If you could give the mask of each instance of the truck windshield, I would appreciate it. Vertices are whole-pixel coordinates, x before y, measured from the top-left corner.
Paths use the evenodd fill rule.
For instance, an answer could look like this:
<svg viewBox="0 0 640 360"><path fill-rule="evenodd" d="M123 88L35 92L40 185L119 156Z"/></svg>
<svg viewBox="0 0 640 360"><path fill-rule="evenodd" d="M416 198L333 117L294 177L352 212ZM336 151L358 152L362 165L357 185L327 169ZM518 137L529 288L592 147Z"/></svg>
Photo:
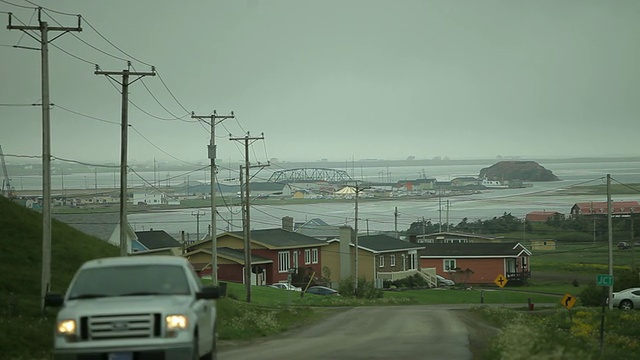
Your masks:
<svg viewBox="0 0 640 360"><path fill-rule="evenodd" d="M69 299L76 299L102 297L146 295L189 295L191 292L184 269L180 266L162 265L132 265L127 266L92 268L84 269L78 275L71 287Z"/></svg>

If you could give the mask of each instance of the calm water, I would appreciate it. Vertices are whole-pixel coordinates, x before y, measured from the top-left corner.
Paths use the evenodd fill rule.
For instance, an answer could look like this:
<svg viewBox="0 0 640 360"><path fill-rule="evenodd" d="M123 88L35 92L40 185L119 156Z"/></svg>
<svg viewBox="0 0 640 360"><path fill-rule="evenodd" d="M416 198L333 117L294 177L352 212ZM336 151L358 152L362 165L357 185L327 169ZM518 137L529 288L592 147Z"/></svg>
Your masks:
<svg viewBox="0 0 640 360"><path fill-rule="evenodd" d="M614 183L640 183L640 162L600 163L564 163L542 164L563 180L557 182L535 183L532 188L491 190L468 196L446 197L423 200L402 199L359 203L358 229L362 231L395 230L394 212L396 208L399 214L397 222L398 230L406 230L412 222L423 218L429 219L434 223L458 223L465 217L471 221L499 216L506 212L518 217L535 210L556 211L567 214L574 203L586 201L606 201L606 193L595 196L565 196L560 191L580 184L605 184L606 173L611 174ZM251 229L271 228L281 226L281 217L292 216L297 223L318 217L332 225L354 225L354 203L332 203L297 205L262 205L255 203L251 209ZM399 180L420 178L423 174L443 180L463 175L478 175L481 165L456 165L454 166L380 167L348 169L349 174L354 173L355 177L370 180ZM163 229L176 237L183 230L189 234L190 239L196 238L197 218L194 209L147 214L131 214L127 217L136 230ZM218 232L228 230L241 230L240 207L218 207L219 215L217 222ZM199 210L208 214L199 218L201 236L208 230L211 218L209 209L204 208ZM640 193L621 197L614 197L613 201L632 200L640 201ZM264 170L260 177L266 179L271 174Z"/></svg>

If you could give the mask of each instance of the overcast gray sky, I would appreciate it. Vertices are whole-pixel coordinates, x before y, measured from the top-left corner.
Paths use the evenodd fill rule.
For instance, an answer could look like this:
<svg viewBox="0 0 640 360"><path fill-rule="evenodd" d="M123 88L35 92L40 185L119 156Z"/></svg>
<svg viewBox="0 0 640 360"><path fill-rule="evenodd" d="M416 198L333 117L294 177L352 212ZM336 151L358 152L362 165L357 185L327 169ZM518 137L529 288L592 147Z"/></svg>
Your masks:
<svg viewBox="0 0 640 360"><path fill-rule="evenodd" d="M236 112L237 121L227 120L217 127L218 158L240 160L243 152L227 135L265 134L265 141L253 144L252 159L313 160L390 159L448 157L453 159L519 156L533 159L545 157L635 155L640 129L640 1L562 0L531 1L507 0L434 1L316 0L138 1L33 0L45 8L86 17L82 32L62 35L50 46L51 102L57 105L51 112L52 155L85 161L119 161L120 126L80 116L66 110L120 123L120 93L104 76L94 75L94 62L104 70L124 70L126 63L89 47L132 61L135 71L151 70L145 63L154 65L179 104L173 99L158 77L148 77L130 86L130 100L149 114L168 119L187 115L180 105L199 114ZM41 109L7 105L39 102L40 97L40 52L14 48L10 45L38 46L37 42L19 31L6 29L8 14L0 13L0 144L6 154L41 155ZM197 122L155 119L130 104L129 157L131 161L172 160L167 154L188 161L206 160L207 129ZM31 3L21 0L1 0L0 11L14 13L14 23L38 24ZM76 26L76 18L46 10L42 18L52 26ZM100 34L130 55L125 55L101 38ZM152 98L145 86L173 116ZM67 55L61 49L88 62Z"/></svg>

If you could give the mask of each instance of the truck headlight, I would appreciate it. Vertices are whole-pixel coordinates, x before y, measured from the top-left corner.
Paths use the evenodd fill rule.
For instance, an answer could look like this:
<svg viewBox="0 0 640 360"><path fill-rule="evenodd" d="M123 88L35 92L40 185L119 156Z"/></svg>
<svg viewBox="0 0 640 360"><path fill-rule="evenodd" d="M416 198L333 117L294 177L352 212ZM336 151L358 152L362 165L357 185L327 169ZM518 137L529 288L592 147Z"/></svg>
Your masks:
<svg viewBox="0 0 640 360"><path fill-rule="evenodd" d="M57 323L56 329L58 334L61 335L75 335L76 331L76 321L71 319L66 319L68 320L62 320Z"/></svg>
<svg viewBox="0 0 640 360"><path fill-rule="evenodd" d="M187 328L188 326L188 320L186 316L181 314L177 314L175 315L169 315L165 317L166 326L167 330L182 330Z"/></svg>

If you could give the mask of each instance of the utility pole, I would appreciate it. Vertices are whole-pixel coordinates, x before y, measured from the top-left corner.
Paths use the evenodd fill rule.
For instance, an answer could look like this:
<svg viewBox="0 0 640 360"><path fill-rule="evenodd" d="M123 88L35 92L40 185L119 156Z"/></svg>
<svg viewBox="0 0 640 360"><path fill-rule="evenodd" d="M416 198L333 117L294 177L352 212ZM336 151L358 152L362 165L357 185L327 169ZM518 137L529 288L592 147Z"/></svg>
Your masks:
<svg viewBox="0 0 640 360"><path fill-rule="evenodd" d="M104 75L121 84L122 88L121 93L121 154L120 177L120 225L119 229L120 247L120 256L127 256L129 250L127 244L126 237L127 215L127 154L128 132L128 86L145 76L155 76L155 69L153 66L151 72L130 72L131 63L127 62L127 69L120 71L101 71L97 65L94 74L99 75ZM121 76L123 80L119 81L112 76ZM138 76L132 81L130 81L130 76Z"/></svg>
<svg viewBox="0 0 640 360"><path fill-rule="evenodd" d="M630 215L630 243L629 243L631 247L631 266L632 272L636 270L635 260L634 247L634 221L633 217L634 213L634 208L631 208Z"/></svg>
<svg viewBox="0 0 640 360"><path fill-rule="evenodd" d="M442 217L441 198L441 192L442 190L440 186L439 191L438 202L439 208L438 206L439 220L439 231L441 234L442 230Z"/></svg>
<svg viewBox="0 0 640 360"><path fill-rule="evenodd" d="M358 201L360 192L369 187L361 187L358 185L358 181L355 181L355 218L354 225L355 239L354 243L355 247L355 274L354 278L355 284L354 288L356 292L358 288L358 282L359 260L359 253L358 230L358 223L359 217L358 219L359 206Z"/></svg>
<svg viewBox="0 0 640 360"><path fill-rule="evenodd" d="M244 223L244 259L245 265L244 272L246 295L246 301L251 303L251 251L250 228L250 182L249 171L250 167L249 156L249 145L255 141L264 139L264 135L257 137L250 137L249 132L243 137L231 137L230 140L244 142L245 154L245 162L244 167L240 164L240 173L242 176L243 168L245 172L244 177L245 186L244 191ZM258 167L262 167L264 165L258 165ZM242 186L242 177L241 179L241 188Z"/></svg>
<svg viewBox="0 0 640 360"><path fill-rule="evenodd" d="M613 276L613 240L612 217L612 211L611 188L611 178L610 174L607 174L607 209L608 231L608 267L609 271L608 275ZM612 297L613 287L608 285L608 300L609 310L613 310Z"/></svg>
<svg viewBox="0 0 640 360"><path fill-rule="evenodd" d="M591 201L590 204L590 210L592 218L593 228L593 243L595 246L596 242L596 217L594 213L593 205L593 201Z"/></svg>
<svg viewBox="0 0 640 360"><path fill-rule="evenodd" d="M448 233L450 229L449 220L449 210L450 204L448 199L447 198L446 205L446 225L447 231Z"/></svg>
<svg viewBox="0 0 640 360"><path fill-rule="evenodd" d="M397 207L395 207L394 214L394 223L395 237L398 238L398 218L399 216Z"/></svg>
<svg viewBox="0 0 640 360"><path fill-rule="evenodd" d="M38 7L38 26L22 25L12 25L12 13L9 13L7 30L20 30L40 43L41 61L41 80L42 102L42 137L43 197L43 203L42 214L43 222L42 261L41 288L41 309L44 310L44 298L49 289L51 278L51 172L50 127L50 112L51 106L50 102L49 81L48 44L68 32L78 32L82 31L81 24L81 16L78 14L78 23L76 27L49 27L47 22L42 20L42 8ZM50 40L48 38L49 31L57 31L62 33ZM29 31L39 31L41 35L39 39L33 36ZM27 48L37 50L37 48Z"/></svg>
<svg viewBox="0 0 640 360"><path fill-rule="evenodd" d="M218 284L217 267L217 228L216 217L217 213L216 196L216 182L217 168L215 162L216 156L215 133L215 125L225 120L225 119L234 118L234 114L232 111L230 115L218 116L214 109L213 115L203 116L197 116L193 111L191 117L197 119L203 119L208 118L210 122L210 143L208 146L208 156L210 160L210 170L211 174L210 179L211 205L211 226L212 256L211 262L212 266L212 284L217 287ZM221 121L216 122L219 118Z"/></svg>
<svg viewBox="0 0 640 360"><path fill-rule="evenodd" d="M199 208L198 211L194 213L193 211L191 215L196 217L197 221L197 237L196 242L201 240L200 237L200 225L199 227L200 221L200 217L206 215L206 213L204 212L200 212Z"/></svg>

